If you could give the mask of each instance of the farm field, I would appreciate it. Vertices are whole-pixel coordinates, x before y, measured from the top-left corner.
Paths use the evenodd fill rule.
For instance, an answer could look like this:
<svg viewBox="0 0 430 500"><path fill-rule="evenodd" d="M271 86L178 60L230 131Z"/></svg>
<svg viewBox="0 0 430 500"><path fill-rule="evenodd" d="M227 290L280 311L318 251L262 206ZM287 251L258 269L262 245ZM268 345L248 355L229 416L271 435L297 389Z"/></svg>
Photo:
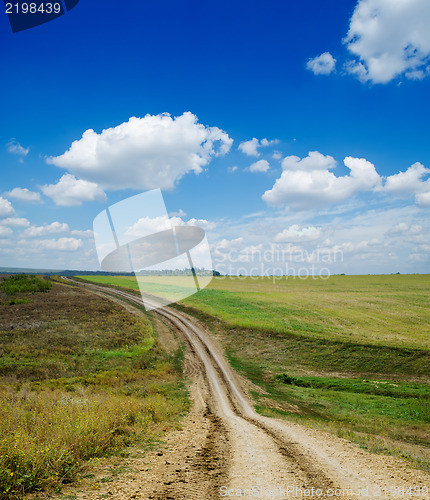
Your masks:
<svg viewBox="0 0 430 500"><path fill-rule="evenodd" d="M359 443L363 447L374 451L394 454L412 461L418 466L428 469L430 461L429 433L430 411L430 275L383 275L377 276L333 276L328 279L246 278L215 277L207 288L176 305L199 318L210 328L222 343L233 367L254 383L253 397L258 411L262 414L301 421L330 430ZM94 281L124 286L131 289L138 288L132 277L87 277Z"/></svg>
<svg viewBox="0 0 430 500"><path fill-rule="evenodd" d="M149 446L166 430L177 427L180 415L187 411L189 403L182 376L182 349L168 353L159 344L150 316L131 314L120 305L83 290L42 280L11 280L3 275L0 279L0 425L0 499L19 498L21 494L46 488L61 490L61 484L73 481L84 471L88 461L123 453L130 445Z"/></svg>

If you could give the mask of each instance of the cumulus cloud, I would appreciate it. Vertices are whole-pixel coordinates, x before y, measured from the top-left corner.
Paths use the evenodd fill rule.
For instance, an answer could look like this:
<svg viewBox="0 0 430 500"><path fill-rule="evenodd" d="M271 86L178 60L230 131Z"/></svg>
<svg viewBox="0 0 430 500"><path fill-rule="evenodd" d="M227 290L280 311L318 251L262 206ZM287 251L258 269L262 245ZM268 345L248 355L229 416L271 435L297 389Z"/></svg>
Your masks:
<svg viewBox="0 0 430 500"><path fill-rule="evenodd" d="M26 148L21 145L15 138L11 138L7 145L7 149L9 153L17 155L21 157L24 157L29 154L30 148Z"/></svg>
<svg viewBox="0 0 430 500"><path fill-rule="evenodd" d="M151 217L146 216L141 218L131 226L126 229L124 233L127 238L138 238L144 235L151 234L170 229L176 226L190 226L199 227L203 229L212 229L216 227L216 223L208 221L204 219L197 219L193 218L186 221L177 216L169 217L165 216Z"/></svg>
<svg viewBox="0 0 430 500"><path fill-rule="evenodd" d="M34 243L35 247L43 250L58 251L76 251L80 249L83 245L82 240L71 237L64 237L59 239L39 240Z"/></svg>
<svg viewBox="0 0 430 500"><path fill-rule="evenodd" d="M416 194L415 199L416 203L424 207L430 207L430 185L428 185L428 191Z"/></svg>
<svg viewBox="0 0 430 500"><path fill-rule="evenodd" d="M217 223L209 221L205 219L197 219L193 218L188 221L189 222L184 223L184 225L187 225L199 227L206 230L213 229L217 226Z"/></svg>
<svg viewBox="0 0 430 500"><path fill-rule="evenodd" d="M223 239L215 245L214 244L214 249L215 253L217 253L227 251L234 249L235 250L242 246L244 239L243 237L240 237L229 240L225 238Z"/></svg>
<svg viewBox="0 0 430 500"><path fill-rule="evenodd" d="M30 223L26 218L7 218L0 221L0 225L11 227L18 227L16 228L23 227L27 227L31 224Z"/></svg>
<svg viewBox="0 0 430 500"><path fill-rule="evenodd" d="M309 153L308 157L301 159L296 156L290 156L285 158L282 163L283 170L281 177L277 179L272 189L265 192L262 199L270 205L279 206L285 205L292 210L298 210L321 207L344 201L362 191L366 191L376 188L380 183L380 178L373 164L364 159L349 157L344 158L344 164L350 171L349 175L338 177L331 171L337 165L333 157L324 155L317 151Z"/></svg>
<svg viewBox="0 0 430 500"><path fill-rule="evenodd" d="M50 234L57 234L61 233L70 232L69 226L65 223L61 223L56 221L48 225L40 226L33 226L29 227L21 234L25 237L38 237Z"/></svg>
<svg viewBox="0 0 430 500"><path fill-rule="evenodd" d="M257 138L253 138L252 140L241 142L238 147L238 149L248 156L253 156L257 157L261 155L258 150L259 147L267 147L278 143L279 141L276 139L268 141L265 137L260 142Z"/></svg>
<svg viewBox="0 0 430 500"><path fill-rule="evenodd" d="M404 172L400 172L397 174L387 177L384 187L385 191L396 194L407 195L415 193L418 190L422 188L423 183L422 178L430 173L430 170L420 163L417 162L412 165Z"/></svg>
<svg viewBox="0 0 430 500"><path fill-rule="evenodd" d="M312 226L301 227L297 224L293 224L288 228L277 234L273 239L274 242L304 242L318 240L321 236L322 232L321 228Z"/></svg>
<svg viewBox="0 0 430 500"><path fill-rule="evenodd" d="M238 170L238 166L232 166L227 168L228 172L229 173L233 173L237 171Z"/></svg>
<svg viewBox="0 0 430 500"><path fill-rule="evenodd" d="M270 167L268 161L264 160L260 160L250 165L249 170L252 172L266 172Z"/></svg>
<svg viewBox="0 0 430 500"><path fill-rule="evenodd" d="M346 70L364 82L369 81L373 83L386 83L401 75L411 79L421 79L429 74L430 38L430 31L428 27L428 22L430 18L430 2L426 0L359 0L351 19L348 33L344 40L349 52L358 58L347 62Z"/></svg>
<svg viewBox="0 0 430 500"><path fill-rule="evenodd" d="M103 130L100 134L91 129L85 131L81 139L73 142L69 150L60 156L47 158L47 162L66 169L81 178L109 189L151 189L155 188L172 189L177 181L190 171L199 174L210 161L212 157L228 153L233 141L225 132L216 127L211 127L198 123L198 118L190 112L186 112L180 116L172 118L169 114L147 115L143 118L134 117L116 127Z"/></svg>
<svg viewBox="0 0 430 500"><path fill-rule="evenodd" d="M53 200L56 205L61 206L77 206L86 201L106 201L106 195L102 189L95 183L80 179L70 174L64 174L57 184L48 185L42 186L42 192Z"/></svg>
<svg viewBox="0 0 430 500"><path fill-rule="evenodd" d="M21 188L17 187L5 194L9 197L23 201L40 201L41 198L40 193L34 192L31 191L26 188Z"/></svg>
<svg viewBox="0 0 430 500"><path fill-rule="evenodd" d="M426 207L430 205L430 179L423 180L424 177L430 174L430 170L420 163L416 162L405 171L387 177L384 186L380 188L389 193L401 196L407 196L414 195L416 204Z"/></svg>
<svg viewBox="0 0 430 500"><path fill-rule="evenodd" d="M14 214L14 210L9 200L6 199L2 197L0 197L0 217L7 217Z"/></svg>
<svg viewBox="0 0 430 500"><path fill-rule="evenodd" d="M332 55L328 52L324 52L319 56L308 60L306 67L316 75L322 74L327 75L335 71L336 59L334 59Z"/></svg>

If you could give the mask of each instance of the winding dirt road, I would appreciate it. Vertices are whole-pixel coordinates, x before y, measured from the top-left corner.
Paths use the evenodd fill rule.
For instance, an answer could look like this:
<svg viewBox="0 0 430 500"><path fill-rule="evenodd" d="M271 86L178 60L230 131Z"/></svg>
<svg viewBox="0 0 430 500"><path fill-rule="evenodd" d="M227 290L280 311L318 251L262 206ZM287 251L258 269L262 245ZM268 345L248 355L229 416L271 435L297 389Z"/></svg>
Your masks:
<svg viewBox="0 0 430 500"><path fill-rule="evenodd" d="M79 498L195 499L204 500L223 498L303 498L361 497L374 498L394 497L411 498L429 498L430 474L409 468L401 459L366 453L356 445L327 433L297 424L261 416L255 412L247 396L246 383L230 367L219 345L203 325L194 318L171 308L166 307L155 312L164 324L174 328L177 334L187 344L186 373L192 381L191 392L193 408L182 430L170 434L164 452L154 452L131 463L131 471L114 482L102 485L99 492L80 492ZM87 289L114 299L118 297L142 306L141 298L131 293L94 285L84 285Z"/></svg>

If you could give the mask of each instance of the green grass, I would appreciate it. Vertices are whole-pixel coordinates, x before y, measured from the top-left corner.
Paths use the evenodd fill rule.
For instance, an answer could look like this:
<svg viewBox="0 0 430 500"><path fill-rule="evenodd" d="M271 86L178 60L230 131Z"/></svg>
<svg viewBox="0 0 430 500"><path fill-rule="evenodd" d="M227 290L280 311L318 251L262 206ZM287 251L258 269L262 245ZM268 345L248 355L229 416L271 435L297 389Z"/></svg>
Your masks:
<svg viewBox="0 0 430 500"><path fill-rule="evenodd" d="M78 278L100 284L105 285L112 285L119 286L125 288L129 288L135 290L139 290L138 284L135 276L110 276L84 275L80 275L75 277Z"/></svg>
<svg viewBox="0 0 430 500"><path fill-rule="evenodd" d="M268 278L214 278L208 287L173 306L196 316L209 326L224 346L232 366L255 384L256 390L252 392L257 410L266 415L291 419L330 430L357 442L366 449L407 457L420 467L429 468L430 452L428 445L430 378L430 275L333 276L328 279ZM119 277L103 277L103 282L115 285L125 282ZM127 278L127 287L133 288L133 278Z"/></svg>
<svg viewBox="0 0 430 500"><path fill-rule="evenodd" d="M275 281L269 278L251 279L214 278L209 287L183 301L184 303L223 320L230 327L260 329L270 332L295 334L310 337L392 347L429 348L430 302L430 275L393 275L389 276L333 276L328 279L316 279L282 278Z"/></svg>
<svg viewBox="0 0 430 500"><path fill-rule="evenodd" d="M88 460L121 452L127 446L138 443L145 445L159 438L161 432L178 425L178 419L188 408L189 403L182 375L182 348L173 354L166 353L158 342L149 316L132 315L119 305L82 290L56 284L47 294L34 294L28 302L11 307L6 304L0 305L0 470L0 499L19 498L27 492L60 488L62 483L72 481Z"/></svg>

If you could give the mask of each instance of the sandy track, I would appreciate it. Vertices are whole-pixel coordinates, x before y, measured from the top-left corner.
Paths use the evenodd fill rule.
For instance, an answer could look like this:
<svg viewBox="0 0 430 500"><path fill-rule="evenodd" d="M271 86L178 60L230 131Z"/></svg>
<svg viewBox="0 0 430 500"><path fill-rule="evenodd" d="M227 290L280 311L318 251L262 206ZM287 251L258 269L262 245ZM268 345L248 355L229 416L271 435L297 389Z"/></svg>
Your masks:
<svg viewBox="0 0 430 500"><path fill-rule="evenodd" d="M240 379L227 362L221 349L205 327L194 318L170 308L164 308L157 311L161 318L170 322L187 345L186 367L188 376L194 381L191 393L194 405L183 430L173 435L168 443L169 460L161 460L159 455L149 458L152 467L131 480L124 478L108 490L109 498L201 499L246 497L250 498L355 497L380 498L388 497L429 498L430 475L410 468L399 459L366 453L356 445L327 433L277 419L266 418L257 414L249 402ZM88 289L121 297L133 303L142 304L140 297L124 291L89 285ZM103 498L104 494L97 496L85 494L82 498Z"/></svg>

